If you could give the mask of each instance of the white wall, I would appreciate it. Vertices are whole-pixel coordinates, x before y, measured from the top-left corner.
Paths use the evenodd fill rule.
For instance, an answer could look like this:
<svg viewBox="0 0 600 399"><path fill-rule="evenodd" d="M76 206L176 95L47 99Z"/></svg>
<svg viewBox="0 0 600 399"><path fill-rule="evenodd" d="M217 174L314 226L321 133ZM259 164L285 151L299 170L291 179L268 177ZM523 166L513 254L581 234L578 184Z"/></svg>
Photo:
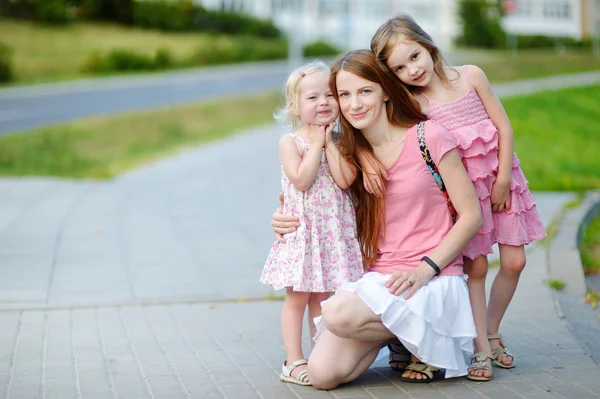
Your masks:
<svg viewBox="0 0 600 399"><path fill-rule="evenodd" d="M581 39L583 34L581 0L517 0L517 13L503 18L502 24L504 29L508 33L527 35L564 36Z"/></svg>
<svg viewBox="0 0 600 399"><path fill-rule="evenodd" d="M243 3L243 10L257 17L273 19L276 25L286 32L296 32L304 42L323 39L345 49L368 48L372 37L378 27L389 18L400 12L405 12L413 16L422 27L431 35L438 46L445 50L451 49L452 39L458 32L458 25L456 15L456 0L195 0L208 8L219 8L223 5L227 8L239 9L240 4Z"/></svg>

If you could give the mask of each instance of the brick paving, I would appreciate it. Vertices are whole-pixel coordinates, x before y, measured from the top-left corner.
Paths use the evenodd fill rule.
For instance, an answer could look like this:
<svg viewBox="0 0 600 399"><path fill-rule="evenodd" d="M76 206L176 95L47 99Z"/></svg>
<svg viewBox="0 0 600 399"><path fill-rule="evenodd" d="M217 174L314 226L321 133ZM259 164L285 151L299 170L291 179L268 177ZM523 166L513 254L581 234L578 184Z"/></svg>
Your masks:
<svg viewBox="0 0 600 399"><path fill-rule="evenodd" d="M274 398L600 398L600 369L557 310L553 293L546 286L548 249L538 244L528 248L528 265L501 329L518 364L512 371L495 368L493 382L477 383L463 379L441 380L428 384L406 384L382 361L375 364L357 381L328 392L281 383L278 376L285 355L279 326L281 304L278 295L256 281L273 238L268 223L276 204L279 174L276 146L279 129L270 125L137 169L109 182L27 178L0 178L0 334L0 398L95 398ZM567 193L534 193L546 226L574 195ZM306 356L311 344L305 335ZM489 282L497 270L491 268Z"/></svg>

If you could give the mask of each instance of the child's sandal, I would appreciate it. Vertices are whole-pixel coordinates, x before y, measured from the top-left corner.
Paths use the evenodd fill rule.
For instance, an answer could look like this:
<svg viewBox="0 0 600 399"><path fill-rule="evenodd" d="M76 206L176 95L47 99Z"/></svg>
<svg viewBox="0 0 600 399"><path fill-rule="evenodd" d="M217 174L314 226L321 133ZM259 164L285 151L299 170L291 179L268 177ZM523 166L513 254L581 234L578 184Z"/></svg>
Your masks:
<svg viewBox="0 0 600 399"><path fill-rule="evenodd" d="M291 363L291 365L287 365L287 361L284 361L282 368L282 373L280 376L280 380L286 382L304 386L308 386L312 385L309 380L307 371L306 369L299 373L297 377L293 377L291 374L297 367L308 364L308 360L304 359L300 359Z"/></svg>
<svg viewBox="0 0 600 399"><path fill-rule="evenodd" d="M505 344L502 338L502 335L498 333L498 334L488 334L488 340L498 339L500 346L492 350L492 360L493 364L501 368L510 369L515 367L513 355L509 351ZM508 366L501 361L506 358L510 356L511 362Z"/></svg>
<svg viewBox="0 0 600 399"><path fill-rule="evenodd" d="M471 360L471 364L469 365L466 378L475 381L490 381L492 373L492 367L491 362L493 359L492 357L488 356L483 352L477 352ZM470 372L476 370L484 370L490 372L490 377L480 376L471 375Z"/></svg>

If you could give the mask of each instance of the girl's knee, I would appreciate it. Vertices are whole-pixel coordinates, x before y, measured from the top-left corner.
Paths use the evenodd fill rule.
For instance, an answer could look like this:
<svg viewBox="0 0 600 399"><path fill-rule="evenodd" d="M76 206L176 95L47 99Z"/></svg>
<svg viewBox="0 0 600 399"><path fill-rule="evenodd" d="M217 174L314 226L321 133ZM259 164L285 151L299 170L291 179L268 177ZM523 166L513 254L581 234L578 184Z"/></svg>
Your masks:
<svg viewBox="0 0 600 399"><path fill-rule="evenodd" d="M304 292L298 292L288 289L286 295L285 302L291 306L303 308L307 306L310 298L310 293Z"/></svg>
<svg viewBox="0 0 600 399"><path fill-rule="evenodd" d="M479 257L474 260L469 260L465 262L465 272L468 276L470 280L485 280L488 270L488 264L487 257Z"/></svg>
<svg viewBox="0 0 600 399"><path fill-rule="evenodd" d="M519 277L526 264L526 260L525 257L513 257L506 260L501 260L501 271L507 275Z"/></svg>

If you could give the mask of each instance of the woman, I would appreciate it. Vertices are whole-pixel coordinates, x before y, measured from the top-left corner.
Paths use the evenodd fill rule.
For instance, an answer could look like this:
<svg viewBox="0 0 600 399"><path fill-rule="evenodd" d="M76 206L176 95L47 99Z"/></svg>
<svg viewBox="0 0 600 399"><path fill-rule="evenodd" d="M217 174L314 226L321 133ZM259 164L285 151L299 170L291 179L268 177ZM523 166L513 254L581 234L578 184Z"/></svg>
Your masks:
<svg viewBox="0 0 600 399"><path fill-rule="evenodd" d="M358 168L358 153L370 153L385 167L388 175L385 198L378 198L366 192L360 174L351 187L357 199L357 223L359 239L369 271L360 281L344 285L336 294L323 303L322 316L317 322L316 343L308 361L308 373L313 386L322 389L330 389L355 379L371 365L382 348L399 340L412 354L411 363L401 377L408 382L430 382L441 368L446 369L446 378L466 375L467 368L466 359L472 357L475 332L460 252L481 227L482 220L477 196L456 149L457 143L445 129L425 117L408 91L399 89L394 76L384 68L379 67L371 50L359 50L344 54L334 61L330 78L330 87L340 106L342 134L340 140L340 153ZM426 145L445 185L445 189L459 217L454 224L445 196L438 186L420 151L419 133L423 127ZM275 213L271 224L279 235L295 230L296 219Z"/></svg>

